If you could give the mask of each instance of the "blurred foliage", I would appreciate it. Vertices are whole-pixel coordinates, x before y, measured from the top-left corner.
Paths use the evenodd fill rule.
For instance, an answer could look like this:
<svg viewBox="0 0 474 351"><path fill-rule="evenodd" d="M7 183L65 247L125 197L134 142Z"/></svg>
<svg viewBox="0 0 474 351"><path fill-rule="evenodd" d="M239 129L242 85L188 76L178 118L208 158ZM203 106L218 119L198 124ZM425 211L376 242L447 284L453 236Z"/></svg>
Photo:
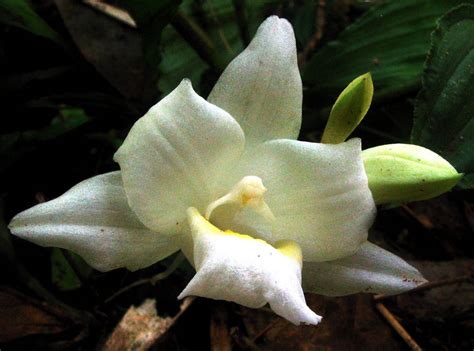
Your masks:
<svg viewBox="0 0 474 351"><path fill-rule="evenodd" d="M62 251L58 248L53 248L51 254L51 279L53 284L60 290L64 291L77 289L81 286L81 282L79 278L74 270L69 263Z"/></svg>
<svg viewBox="0 0 474 351"><path fill-rule="evenodd" d="M59 109L59 115L53 118L48 126L43 127L39 129L25 130L21 130L10 133L0 135L0 173L16 160L26 153L33 150L39 143L54 140L83 125L91 119L79 108L68 108L64 107Z"/></svg>
<svg viewBox="0 0 474 351"><path fill-rule="evenodd" d="M139 1L133 0L122 0L118 3L130 12L130 14L135 21L139 30L140 30L143 38L143 43L144 57L147 64L155 79L157 78L159 61L161 60L161 54L160 43L162 30L168 25L171 19L175 14L182 0L143 0Z"/></svg>
<svg viewBox="0 0 474 351"><path fill-rule="evenodd" d="M27 0L2 0L0 3L0 23L21 28L37 35L59 42L60 38L58 34L40 17L33 10Z"/></svg>
<svg viewBox="0 0 474 351"><path fill-rule="evenodd" d="M474 42L465 38L474 38L474 6L463 5L450 12L441 18L437 28L432 35L432 46L427 59L423 76L423 88L416 101L415 110L415 117L412 135L413 142L427 147L440 154L452 163L459 172L465 172L464 177L460 185L471 189L474 185L474 93Z"/></svg>
<svg viewBox="0 0 474 351"><path fill-rule="evenodd" d="M329 43L312 57L303 70L303 80L307 83L311 98L318 99L334 98L353 78L367 72L371 72L375 87L375 98L399 95L415 90L419 87L422 68L429 46L429 36L435 26L437 19L452 7L463 2L462 0L405 0L401 1L387 1L373 7L351 25L346 28L336 40Z"/></svg>

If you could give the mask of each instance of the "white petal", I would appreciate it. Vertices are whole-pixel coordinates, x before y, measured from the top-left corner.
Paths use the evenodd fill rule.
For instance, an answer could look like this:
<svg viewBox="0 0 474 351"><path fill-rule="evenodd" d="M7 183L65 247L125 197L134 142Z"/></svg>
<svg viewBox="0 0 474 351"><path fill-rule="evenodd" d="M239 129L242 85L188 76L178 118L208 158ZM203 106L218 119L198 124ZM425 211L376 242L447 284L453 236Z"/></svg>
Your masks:
<svg viewBox="0 0 474 351"><path fill-rule="evenodd" d="M192 295L221 300L232 301L251 308L258 308L268 303L275 312L295 324L318 324L321 318L307 307L301 285L301 252L295 243L286 243L279 250L261 240L255 239L249 236L230 232L223 232L209 223L194 210L190 210L190 225L194 242L194 261L197 272L191 281L179 296L181 298Z"/></svg>
<svg viewBox="0 0 474 351"><path fill-rule="evenodd" d="M229 172L230 166L241 154L245 142L242 130L238 124L228 113L204 100L193 91L191 84L188 80L184 80L176 89L156 105L142 118L136 122L123 144L115 155L115 160L120 164L124 186L131 207L143 223L153 230L166 234L179 233L185 223L187 207L194 206L201 210L219 195L217 185L223 172Z"/></svg>
<svg viewBox="0 0 474 351"><path fill-rule="evenodd" d="M361 157L360 139L353 139L347 142L335 145L310 143L288 140L275 140L263 144L245 157L242 174L261 177L266 188L265 199L276 218L273 227L273 240L291 239L296 241L302 247L305 260L312 261L323 261L336 259L355 253L359 247L367 238L367 232L373 221L376 209L368 184Z"/></svg>
<svg viewBox="0 0 474 351"><path fill-rule="evenodd" d="M9 226L13 234L42 246L55 246L71 250L82 256L87 262L98 270L105 271L121 267L125 267L134 270L148 266L168 256L178 250L178 246L167 237L150 231L141 223L128 206L126 197L122 185L120 172L113 172L88 179L80 183L58 198L48 202L37 205L15 216Z"/></svg>
<svg viewBox="0 0 474 351"><path fill-rule="evenodd" d="M362 292L390 294L395 294L412 289L426 281L418 270L410 265L399 257L367 241L354 255L333 261L327 262L304 262L303 273L303 285L306 291L324 295L335 296L339 296Z"/></svg>
<svg viewBox="0 0 474 351"><path fill-rule="evenodd" d="M301 123L302 99L302 85L297 63L297 56L295 38L291 24L284 19L272 16L262 23L257 32L255 37L246 49L231 62L220 78L209 96L208 101L222 108L231 114L239 123L243 129L248 143L254 144L267 140L282 138L297 139Z"/></svg>

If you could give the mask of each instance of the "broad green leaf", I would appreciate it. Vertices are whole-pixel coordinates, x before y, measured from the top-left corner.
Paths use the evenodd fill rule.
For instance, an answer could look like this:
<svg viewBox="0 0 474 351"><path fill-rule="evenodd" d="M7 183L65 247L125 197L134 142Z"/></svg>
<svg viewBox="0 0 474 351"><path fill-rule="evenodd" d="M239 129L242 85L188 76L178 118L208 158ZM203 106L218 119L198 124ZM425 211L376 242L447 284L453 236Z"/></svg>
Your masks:
<svg viewBox="0 0 474 351"><path fill-rule="evenodd" d="M33 10L27 0L2 0L0 3L0 23L21 28L32 33L57 42L60 40L59 35L40 17Z"/></svg>
<svg viewBox="0 0 474 351"><path fill-rule="evenodd" d="M344 142L362 120L369 109L373 97L374 89L370 73L367 73L353 80L343 91L339 96L333 106L323 134L321 142L326 143L335 144Z"/></svg>
<svg viewBox="0 0 474 351"><path fill-rule="evenodd" d="M450 12L441 19L437 28L432 35L432 46L426 62L423 77L423 88L417 98L415 106L415 118L412 133L412 142L425 146L440 154L453 164L458 170L466 174L459 186L470 188L474 186L474 39L474 6L468 5L463 5Z"/></svg>
<svg viewBox="0 0 474 351"><path fill-rule="evenodd" d="M406 144L390 144L367 149L362 152L362 156L371 192L377 204L388 203L399 203L423 200L435 197L448 191L457 184L462 177L450 163L432 151L416 145Z"/></svg>
<svg viewBox="0 0 474 351"><path fill-rule="evenodd" d="M337 40L329 43L311 58L305 67L303 74L303 79L309 88L308 95L314 98L332 98L338 94L352 78L370 71L376 88L375 93L375 98L403 93L408 90L416 89L419 85L424 61L429 48L429 35L434 28L438 18L454 6L460 4L463 0L404 0L402 1L387 1L373 7L355 22L344 30Z"/></svg>
<svg viewBox="0 0 474 351"><path fill-rule="evenodd" d="M51 278L54 285L60 290L65 291L77 289L81 286L81 282L74 270L69 263L60 248L53 248L51 252Z"/></svg>

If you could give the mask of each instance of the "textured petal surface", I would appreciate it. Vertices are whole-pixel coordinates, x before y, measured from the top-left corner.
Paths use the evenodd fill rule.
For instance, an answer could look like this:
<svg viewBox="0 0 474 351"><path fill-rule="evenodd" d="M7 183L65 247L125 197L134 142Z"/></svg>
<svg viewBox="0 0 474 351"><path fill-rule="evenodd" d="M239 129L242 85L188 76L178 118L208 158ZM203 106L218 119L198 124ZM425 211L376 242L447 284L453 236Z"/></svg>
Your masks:
<svg viewBox="0 0 474 351"><path fill-rule="evenodd" d="M179 298L192 295L221 300L232 301L251 308L258 308L268 303L275 312L295 324L318 324L321 318L307 307L301 285L301 252L296 244L287 243L278 249L261 240L255 239L249 236L230 232L223 232L213 226L198 214L190 215L190 223L194 244L194 262L197 273L180 295Z"/></svg>
<svg viewBox="0 0 474 351"><path fill-rule="evenodd" d="M178 250L178 246L167 236L160 235L149 230L142 224L128 206L126 197L122 185L120 172L113 172L88 179L80 183L58 198L48 202L37 205L15 216L9 226L13 234L42 246L55 246L71 250L82 256L87 262L98 270L105 271L121 267L125 267L134 270L148 266L168 256Z"/></svg>
<svg viewBox="0 0 474 351"><path fill-rule="evenodd" d="M373 221L376 212L375 205L368 184L361 157L360 139L353 139L347 142L335 145L310 143L290 140L276 140L265 143L245 156L242 174L259 176L268 190L265 194L265 199L276 218L273 228L273 240L292 239L302 247L305 261L323 261L336 259L355 253L359 247L367 238L367 232Z"/></svg>
<svg viewBox="0 0 474 351"><path fill-rule="evenodd" d="M426 281L418 270L410 265L399 257L367 241L359 250L356 254L338 260L327 262L305 262L303 270L303 284L305 291L332 296L339 296L362 292L390 294L400 293L404 291L412 289Z"/></svg>
<svg viewBox="0 0 474 351"><path fill-rule="evenodd" d="M193 206L201 209L217 197L219 190L217 185L222 174L229 171L229 166L239 158L244 147L245 139L240 126L228 113L204 100L193 91L191 84L188 80L184 80L176 89L156 105L142 118L136 122L123 144L115 155L115 160L120 164L124 186L130 205L142 222L151 229L164 234L175 234L180 232L185 223L187 207Z"/></svg>
<svg viewBox="0 0 474 351"><path fill-rule="evenodd" d="M248 143L254 144L267 140L282 138L297 139L301 123L302 99L302 85L297 63L297 56L295 38L291 24L284 19L272 16L262 23L257 32L255 37L246 49L231 62L220 78L209 96L208 101L222 108L228 112L237 120L244 130Z"/></svg>

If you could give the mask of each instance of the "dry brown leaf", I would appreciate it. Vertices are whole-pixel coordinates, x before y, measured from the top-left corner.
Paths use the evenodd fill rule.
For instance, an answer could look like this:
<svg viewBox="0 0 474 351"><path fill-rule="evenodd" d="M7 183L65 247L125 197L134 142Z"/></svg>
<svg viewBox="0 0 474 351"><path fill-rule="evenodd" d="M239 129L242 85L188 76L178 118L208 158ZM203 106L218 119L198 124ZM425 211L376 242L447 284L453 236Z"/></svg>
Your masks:
<svg viewBox="0 0 474 351"><path fill-rule="evenodd" d="M0 287L0 342L4 343L13 341L27 336L38 335L56 335L75 328L79 325L71 315L60 307L49 304L29 297L15 290L5 287Z"/></svg>

